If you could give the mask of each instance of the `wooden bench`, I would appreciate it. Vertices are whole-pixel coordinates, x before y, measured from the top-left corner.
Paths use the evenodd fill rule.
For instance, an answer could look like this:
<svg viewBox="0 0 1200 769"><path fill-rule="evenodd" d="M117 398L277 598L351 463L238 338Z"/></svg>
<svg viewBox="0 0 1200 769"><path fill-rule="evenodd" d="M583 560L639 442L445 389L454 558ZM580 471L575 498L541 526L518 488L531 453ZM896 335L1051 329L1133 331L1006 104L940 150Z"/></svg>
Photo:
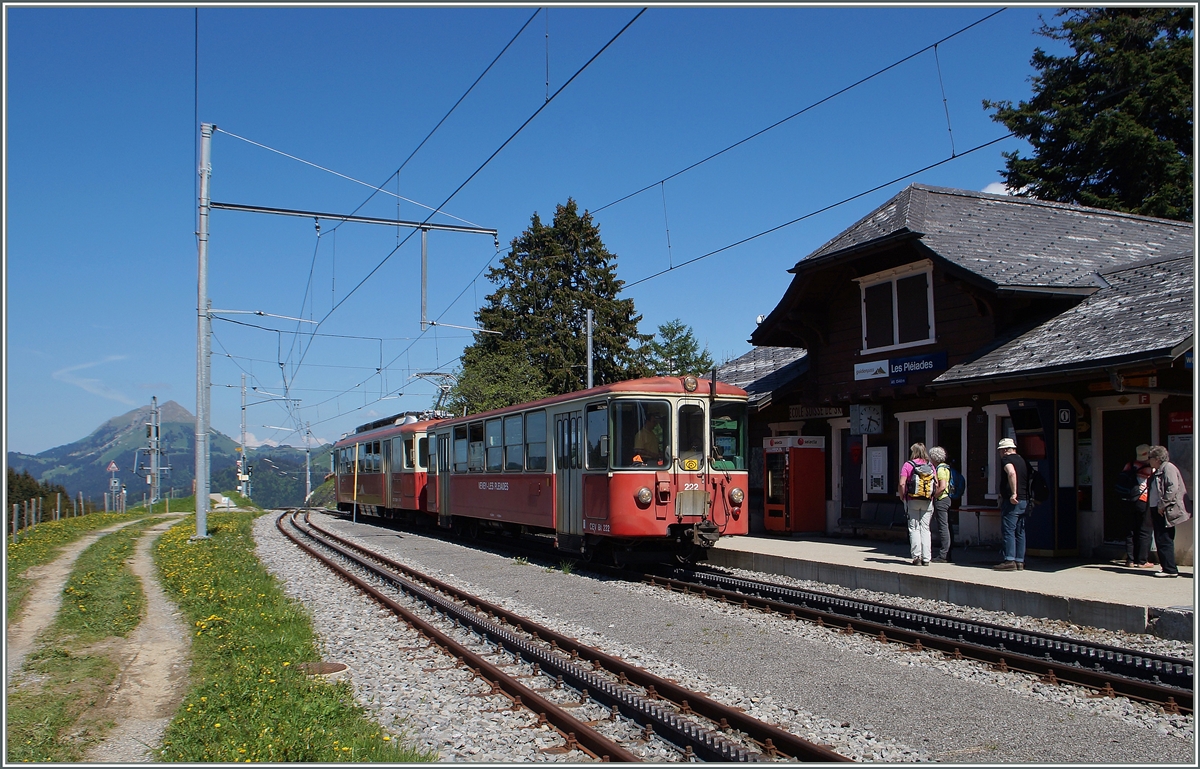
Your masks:
<svg viewBox="0 0 1200 769"><path fill-rule="evenodd" d="M861 529L890 529L896 526L907 527L907 514L904 504L898 501L885 502L863 501L857 517L842 517L838 519L838 526L851 529L855 533Z"/></svg>

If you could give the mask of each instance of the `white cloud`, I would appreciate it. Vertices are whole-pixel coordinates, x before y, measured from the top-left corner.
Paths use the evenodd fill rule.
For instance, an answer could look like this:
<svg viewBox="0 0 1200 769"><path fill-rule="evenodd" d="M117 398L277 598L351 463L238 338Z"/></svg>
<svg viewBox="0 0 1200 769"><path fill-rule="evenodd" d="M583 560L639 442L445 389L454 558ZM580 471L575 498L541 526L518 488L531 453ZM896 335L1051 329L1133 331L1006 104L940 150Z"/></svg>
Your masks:
<svg viewBox="0 0 1200 769"><path fill-rule="evenodd" d="M57 380L74 385L90 393L131 406L137 405L137 402L108 386L98 379L75 376L75 372L112 362L124 360L127 356L109 356L101 360L63 368L53 372L52 377Z"/></svg>
<svg viewBox="0 0 1200 769"><path fill-rule="evenodd" d="M1005 195L1011 195L1012 192L1005 183L999 182L994 182L987 185L982 191L985 193Z"/></svg>
<svg viewBox="0 0 1200 769"><path fill-rule="evenodd" d="M247 431L246 436L246 445L251 448L266 446L276 447L276 446L280 445L278 441L269 439L261 439L257 437L251 432Z"/></svg>

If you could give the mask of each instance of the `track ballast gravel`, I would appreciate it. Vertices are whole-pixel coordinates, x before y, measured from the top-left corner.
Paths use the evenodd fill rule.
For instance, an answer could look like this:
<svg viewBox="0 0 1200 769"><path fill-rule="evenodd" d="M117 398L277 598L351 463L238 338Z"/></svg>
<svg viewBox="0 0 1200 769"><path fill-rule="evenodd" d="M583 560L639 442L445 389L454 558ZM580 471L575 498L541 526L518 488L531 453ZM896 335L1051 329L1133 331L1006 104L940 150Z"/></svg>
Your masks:
<svg viewBox="0 0 1200 769"><path fill-rule="evenodd" d="M857 760L974 763L1193 763L1193 717L1168 714L1121 698L1096 698L1077 688L1044 685L1025 675L994 671L969 661L956 661L932 652L917 652L701 598L530 563L415 534L313 514L313 522L596 647L629 660ZM326 661L346 663L359 700L388 728L449 761L580 761L582 753L560 751L561 739L547 728L530 728L530 714L496 707L496 698L469 696L480 688L446 661L409 648L419 645L413 632L283 538L270 513L255 522L260 559L312 613ZM647 744L649 761L678 761L679 756ZM1022 619L1009 616L1004 624L1020 625Z"/></svg>

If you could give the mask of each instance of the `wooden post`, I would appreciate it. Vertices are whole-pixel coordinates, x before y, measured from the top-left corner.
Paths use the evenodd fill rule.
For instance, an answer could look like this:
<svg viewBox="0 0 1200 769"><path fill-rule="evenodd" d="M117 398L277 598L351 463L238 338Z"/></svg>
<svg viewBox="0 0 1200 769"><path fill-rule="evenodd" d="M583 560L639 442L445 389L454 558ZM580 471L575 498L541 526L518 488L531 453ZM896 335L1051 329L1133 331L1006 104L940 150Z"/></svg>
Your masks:
<svg viewBox="0 0 1200 769"><path fill-rule="evenodd" d="M12 531L14 542L17 541L19 505L18 503L14 503L12 507Z"/></svg>
<svg viewBox="0 0 1200 769"><path fill-rule="evenodd" d="M60 520L61 508L61 492L56 492L56 500L54 520L56 521Z"/></svg>

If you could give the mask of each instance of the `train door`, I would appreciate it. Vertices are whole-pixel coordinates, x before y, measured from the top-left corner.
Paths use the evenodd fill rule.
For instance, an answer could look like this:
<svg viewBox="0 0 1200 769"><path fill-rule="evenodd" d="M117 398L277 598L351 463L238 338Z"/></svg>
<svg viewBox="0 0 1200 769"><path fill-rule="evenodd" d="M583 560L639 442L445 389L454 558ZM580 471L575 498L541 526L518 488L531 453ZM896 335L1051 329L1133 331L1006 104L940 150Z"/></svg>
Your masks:
<svg viewBox="0 0 1200 769"><path fill-rule="evenodd" d="M451 523L450 500L450 486L452 467L452 448L451 433L443 433L439 435L438 446L437 502L438 526L449 527ZM465 444L465 425L455 430L461 430L464 436L460 442L462 451L464 466L466 453Z"/></svg>
<svg viewBox="0 0 1200 769"><path fill-rule="evenodd" d="M427 465L428 469L427 474L425 508L426 512L437 512L439 499L438 486L439 469L442 465L439 448L442 442L436 434L430 433L428 437L429 452Z"/></svg>
<svg viewBox="0 0 1200 769"><path fill-rule="evenodd" d="M556 528L560 548L575 551L581 550L583 526L582 517L582 468L581 435L582 411L574 411L555 415Z"/></svg>

